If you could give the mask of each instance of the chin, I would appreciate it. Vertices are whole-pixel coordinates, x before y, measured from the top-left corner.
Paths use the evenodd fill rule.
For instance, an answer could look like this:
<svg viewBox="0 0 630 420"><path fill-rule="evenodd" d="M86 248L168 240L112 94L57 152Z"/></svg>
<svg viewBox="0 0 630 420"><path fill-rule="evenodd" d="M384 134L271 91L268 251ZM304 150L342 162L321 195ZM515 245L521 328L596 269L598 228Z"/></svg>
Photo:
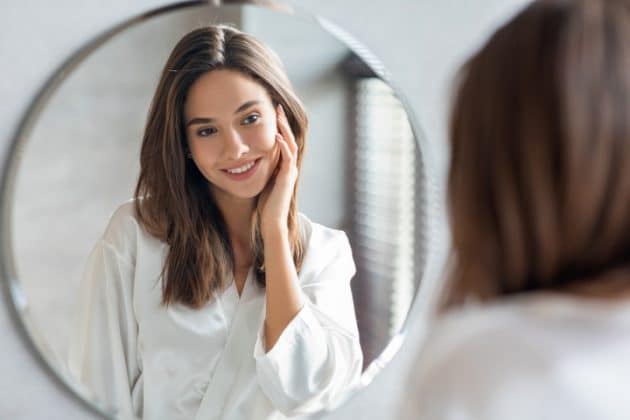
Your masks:
<svg viewBox="0 0 630 420"><path fill-rule="evenodd" d="M221 191L222 194L230 196L241 199L252 199L257 197L264 189L264 185L253 185L246 188L236 188L232 185L228 186L224 185L223 186L214 184L217 189Z"/></svg>
<svg viewBox="0 0 630 420"><path fill-rule="evenodd" d="M250 192L241 191L235 192L227 192L231 195L238 198L243 199L253 199L257 197L262 191L262 189L258 190L257 190Z"/></svg>

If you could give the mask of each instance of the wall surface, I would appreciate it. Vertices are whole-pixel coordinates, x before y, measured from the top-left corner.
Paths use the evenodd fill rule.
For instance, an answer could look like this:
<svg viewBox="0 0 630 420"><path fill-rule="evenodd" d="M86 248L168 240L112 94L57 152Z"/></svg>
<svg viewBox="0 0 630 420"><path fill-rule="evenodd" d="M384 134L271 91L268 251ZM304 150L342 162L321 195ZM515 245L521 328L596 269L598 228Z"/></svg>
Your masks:
<svg viewBox="0 0 630 420"><path fill-rule="evenodd" d="M445 139L449 89L454 72L466 56L499 24L526 1L522 0L486 0L482 1L442 0L391 0L387 2L348 0L343 2L328 0L303 0L295 3L300 7L325 16L354 35L365 44L385 63L397 84L407 97L426 136L425 153L435 171L433 190L438 205L441 199L447 154ZM3 63L0 81L0 158L5 158L9 141L32 97L44 82L51 69L58 65L85 40L123 19L169 2L154 0L138 0L131 2L120 0L98 1L60 0L52 3L41 0L31 0L3 5L0 15L0 57ZM3 332L0 366L0 419L42 419L46 418L87 419L96 417L70 396L41 368L16 326L10 304L3 296L0 300L0 328ZM422 322L410 322L411 334L399 354L367 388L326 419L373 419L392 418L397 397L403 392L405 367L416 354ZM416 319L426 311L426 303L440 269L446 244L443 214L436 206L432 216L431 245L433 250L426 279L413 315Z"/></svg>

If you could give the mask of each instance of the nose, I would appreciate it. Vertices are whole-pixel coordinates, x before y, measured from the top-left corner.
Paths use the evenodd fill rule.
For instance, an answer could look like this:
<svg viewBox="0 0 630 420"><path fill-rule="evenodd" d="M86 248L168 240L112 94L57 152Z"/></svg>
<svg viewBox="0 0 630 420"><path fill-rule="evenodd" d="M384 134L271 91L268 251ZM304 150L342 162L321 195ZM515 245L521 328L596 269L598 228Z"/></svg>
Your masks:
<svg viewBox="0 0 630 420"><path fill-rule="evenodd" d="M224 143L223 153L225 158L230 159L237 159L239 158L249 151L249 147L237 130L232 130L227 131L225 136Z"/></svg>

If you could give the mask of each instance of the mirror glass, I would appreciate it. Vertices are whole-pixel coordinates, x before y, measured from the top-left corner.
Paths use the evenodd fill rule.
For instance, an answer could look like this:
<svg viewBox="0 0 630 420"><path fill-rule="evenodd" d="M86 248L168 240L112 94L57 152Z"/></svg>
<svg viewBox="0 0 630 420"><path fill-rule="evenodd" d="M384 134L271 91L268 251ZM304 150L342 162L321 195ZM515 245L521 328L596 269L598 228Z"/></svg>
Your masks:
<svg viewBox="0 0 630 420"><path fill-rule="evenodd" d="M13 296L30 335L54 371L76 388L66 369L67 354L79 314L79 289L88 255L102 234L115 208L132 197L139 171L139 153L147 112L162 68L175 43L190 30L212 23L228 23L262 40L278 54L309 116L309 130L298 190L298 209L316 223L347 232L357 270L351 284L363 357L364 385L386 360L377 360L394 336L399 335L424 271L425 177L423 162L414 123L394 89L367 64L366 56L319 20L278 9L248 5L202 6L179 8L139 21L118 33L64 73L62 82L34 107L28 121L31 126L18 137L4 201L10 200L9 230L10 261ZM78 388L78 392L98 404L98 391Z"/></svg>

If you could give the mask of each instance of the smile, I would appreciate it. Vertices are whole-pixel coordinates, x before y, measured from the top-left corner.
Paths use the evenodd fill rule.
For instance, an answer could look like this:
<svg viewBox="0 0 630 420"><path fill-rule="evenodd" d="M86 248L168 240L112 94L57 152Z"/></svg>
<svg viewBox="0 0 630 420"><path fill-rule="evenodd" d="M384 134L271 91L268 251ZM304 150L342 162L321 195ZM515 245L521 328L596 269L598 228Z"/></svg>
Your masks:
<svg viewBox="0 0 630 420"><path fill-rule="evenodd" d="M229 169L225 169L221 170L231 179L236 180L243 180L249 178L255 171L261 159L260 158L253 161L247 163L239 167Z"/></svg>
<svg viewBox="0 0 630 420"><path fill-rule="evenodd" d="M255 163L255 161L252 161L240 167L232 169L228 169L227 172L232 174L236 174L245 172L253 167Z"/></svg>

